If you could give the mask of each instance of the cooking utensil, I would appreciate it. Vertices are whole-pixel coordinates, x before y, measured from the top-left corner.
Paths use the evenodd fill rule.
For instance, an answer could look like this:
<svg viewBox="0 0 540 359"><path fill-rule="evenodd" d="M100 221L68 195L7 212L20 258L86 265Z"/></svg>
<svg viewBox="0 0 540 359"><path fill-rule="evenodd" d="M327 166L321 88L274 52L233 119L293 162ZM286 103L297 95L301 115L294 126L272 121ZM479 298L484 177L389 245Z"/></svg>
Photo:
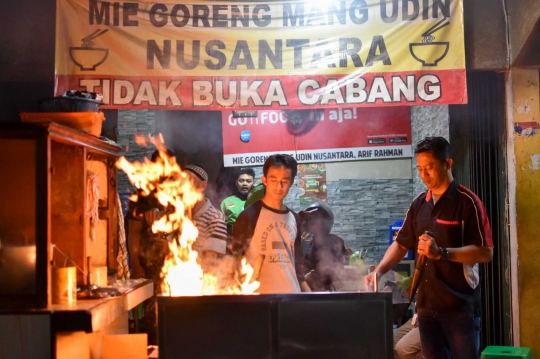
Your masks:
<svg viewBox="0 0 540 359"><path fill-rule="evenodd" d="M423 275L424 270L425 262L426 259L424 255L419 255L416 264L412 280L411 289L409 295L409 301L413 302L412 301L417 291L420 284L421 279ZM425 235L433 236L433 233L430 231L425 231Z"/></svg>

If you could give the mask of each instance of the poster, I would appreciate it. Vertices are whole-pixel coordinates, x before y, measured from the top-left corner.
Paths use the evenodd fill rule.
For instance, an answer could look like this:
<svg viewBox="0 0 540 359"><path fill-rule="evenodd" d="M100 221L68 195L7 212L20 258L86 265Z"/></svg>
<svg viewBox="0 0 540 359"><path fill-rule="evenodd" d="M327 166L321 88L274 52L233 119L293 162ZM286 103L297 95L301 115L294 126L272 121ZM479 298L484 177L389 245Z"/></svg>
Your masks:
<svg viewBox="0 0 540 359"><path fill-rule="evenodd" d="M410 0L260 1L137 1L57 0L57 18L55 72L55 94L60 95L70 89L99 92L104 95L105 108L203 110L240 109L280 109L406 106L433 104L462 104L467 103L462 0Z"/></svg>
<svg viewBox="0 0 540 359"><path fill-rule="evenodd" d="M316 201L327 201L326 169L326 165L323 163L313 163L309 164L300 164L298 167L298 183L300 203L302 205L308 205Z"/></svg>
<svg viewBox="0 0 540 359"><path fill-rule="evenodd" d="M269 155L276 153L286 153L294 156L299 163L318 163L399 158L412 158L410 111L408 107L387 107L385 108L372 108L332 109L308 111L258 111L256 117L246 118L234 118L232 111L222 111L222 124L224 163L225 167L238 166L262 166Z"/></svg>

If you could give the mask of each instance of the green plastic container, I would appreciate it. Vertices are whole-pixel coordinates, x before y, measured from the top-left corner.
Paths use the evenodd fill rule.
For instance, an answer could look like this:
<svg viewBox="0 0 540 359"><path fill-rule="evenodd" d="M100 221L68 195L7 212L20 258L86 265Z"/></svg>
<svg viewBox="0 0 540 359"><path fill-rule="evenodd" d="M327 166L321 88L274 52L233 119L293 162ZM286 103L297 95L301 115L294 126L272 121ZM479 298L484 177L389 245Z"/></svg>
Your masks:
<svg viewBox="0 0 540 359"><path fill-rule="evenodd" d="M481 359L495 359L499 358L506 359L531 359L531 352L530 348L526 347L499 346L498 346L487 346L481 355Z"/></svg>

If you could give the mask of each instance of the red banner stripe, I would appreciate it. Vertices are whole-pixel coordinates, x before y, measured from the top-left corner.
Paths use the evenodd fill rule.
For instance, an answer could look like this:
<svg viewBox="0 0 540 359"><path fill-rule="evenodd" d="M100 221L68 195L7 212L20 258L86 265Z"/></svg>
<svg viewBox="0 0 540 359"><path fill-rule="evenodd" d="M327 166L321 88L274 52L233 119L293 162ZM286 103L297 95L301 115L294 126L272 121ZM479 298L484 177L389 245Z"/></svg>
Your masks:
<svg viewBox="0 0 540 359"><path fill-rule="evenodd" d="M189 110L257 109L287 109L408 106L450 104L463 104L467 102L465 69L437 71L433 70L393 73L366 73L355 77L350 75L330 76L277 76L221 77L217 76L199 77L125 77L83 74L79 75L56 75L56 96L72 89L98 92L104 94L106 105L102 108Z"/></svg>

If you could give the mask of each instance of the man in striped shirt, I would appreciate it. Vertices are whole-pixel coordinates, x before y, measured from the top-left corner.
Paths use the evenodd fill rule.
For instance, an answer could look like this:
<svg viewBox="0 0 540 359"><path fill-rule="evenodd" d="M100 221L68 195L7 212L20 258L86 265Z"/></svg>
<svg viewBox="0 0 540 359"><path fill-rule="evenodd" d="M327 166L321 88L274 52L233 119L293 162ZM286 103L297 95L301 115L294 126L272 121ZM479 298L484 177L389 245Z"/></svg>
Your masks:
<svg viewBox="0 0 540 359"><path fill-rule="evenodd" d="M193 220L199 232L197 239L193 245L193 249L198 252L200 263L204 273L210 273L216 271L226 250L227 240L227 229L223 213L213 207L209 199L203 196L201 200L196 203L192 209ZM184 169L190 176L194 185L203 193L207 187L208 175L206 171L199 165L193 164L189 164Z"/></svg>
<svg viewBox="0 0 540 359"><path fill-rule="evenodd" d="M470 190L453 179L452 170L453 161L450 157L450 146L447 140L441 137L429 137L416 144L415 155L419 174L428 189L414 199L408 211L402 228L374 272L382 275L395 266L404 256L409 249L415 249L418 255L417 262L421 257L425 258L417 294L417 311L422 350L422 358L429 359L474 359L478 359L479 320L481 309L479 297L479 263L491 262L493 255L493 244L491 230L485 209L479 198ZM372 286L374 274L365 275L365 286Z"/></svg>

